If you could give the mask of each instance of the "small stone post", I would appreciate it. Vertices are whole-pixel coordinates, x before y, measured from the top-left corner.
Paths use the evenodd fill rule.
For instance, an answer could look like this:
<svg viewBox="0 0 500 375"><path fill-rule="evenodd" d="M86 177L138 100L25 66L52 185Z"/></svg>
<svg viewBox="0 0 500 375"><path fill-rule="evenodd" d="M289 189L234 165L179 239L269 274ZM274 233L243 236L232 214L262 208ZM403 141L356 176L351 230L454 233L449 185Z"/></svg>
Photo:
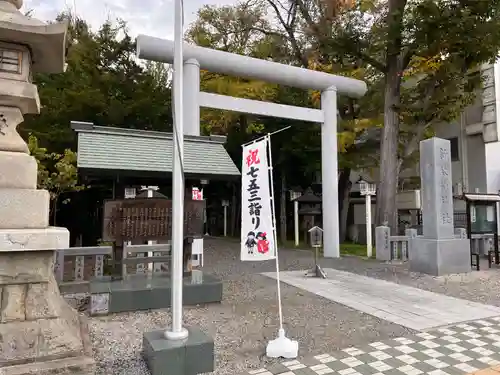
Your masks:
<svg viewBox="0 0 500 375"><path fill-rule="evenodd" d="M375 239L376 259L383 261L390 261L392 257L391 255L390 240L390 228L386 226L380 226L375 228Z"/></svg>
<svg viewBox="0 0 500 375"><path fill-rule="evenodd" d="M26 17L19 10L23 0L0 0L0 105L0 341L0 371L1 375L48 374L90 374L94 372L94 362L89 342L87 325L83 317L67 304L60 294L54 273L55 250L69 247L69 233L67 229L49 227L49 192L37 189L37 161L29 154L27 145L15 129L23 120L23 114L39 114L40 105L37 87L31 82L32 72L51 73L62 73L64 68L65 39L67 27L65 23L46 24L33 18Z"/></svg>
<svg viewBox="0 0 500 375"><path fill-rule="evenodd" d="M470 246L467 240L455 238L453 216L452 178L450 141L438 138L432 138L420 142L420 165L423 224L423 235L414 239L414 245L409 255L410 271L420 272L438 276L453 273L470 272Z"/></svg>
<svg viewBox="0 0 500 375"><path fill-rule="evenodd" d="M455 228L454 230L454 234L456 238L463 239L467 239L467 232L465 228Z"/></svg>
<svg viewBox="0 0 500 375"><path fill-rule="evenodd" d="M405 236L408 237L408 241L407 254L403 254L403 258L404 260L408 260L409 256L409 254L412 250L414 244L414 240L417 236L417 230L412 228L409 228L405 230Z"/></svg>

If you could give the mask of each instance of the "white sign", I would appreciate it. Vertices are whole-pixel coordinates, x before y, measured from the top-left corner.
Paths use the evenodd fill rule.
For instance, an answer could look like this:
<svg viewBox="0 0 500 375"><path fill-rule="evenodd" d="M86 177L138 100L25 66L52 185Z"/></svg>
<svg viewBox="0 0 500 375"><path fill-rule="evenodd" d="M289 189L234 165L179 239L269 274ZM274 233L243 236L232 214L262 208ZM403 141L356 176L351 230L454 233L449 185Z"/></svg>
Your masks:
<svg viewBox="0 0 500 375"><path fill-rule="evenodd" d="M193 187L192 190L192 200L203 200L203 192L198 189L197 187Z"/></svg>
<svg viewBox="0 0 500 375"><path fill-rule="evenodd" d="M421 209L421 200L420 202L421 195L420 190L408 190L410 191L405 191L397 193L396 198L396 204L398 210L414 210Z"/></svg>
<svg viewBox="0 0 500 375"><path fill-rule="evenodd" d="M241 244L241 261L261 261L275 258L274 230L271 204L270 177L269 173L270 169L267 153L268 147L268 139L267 137L262 140L243 147L242 174L242 211Z"/></svg>
<svg viewBox="0 0 500 375"><path fill-rule="evenodd" d="M136 188L125 188L124 197L125 199L129 199L137 197L136 196Z"/></svg>
<svg viewBox="0 0 500 375"><path fill-rule="evenodd" d="M494 207L492 206L487 206L486 209L486 220L489 222L493 222L495 220L495 216Z"/></svg>

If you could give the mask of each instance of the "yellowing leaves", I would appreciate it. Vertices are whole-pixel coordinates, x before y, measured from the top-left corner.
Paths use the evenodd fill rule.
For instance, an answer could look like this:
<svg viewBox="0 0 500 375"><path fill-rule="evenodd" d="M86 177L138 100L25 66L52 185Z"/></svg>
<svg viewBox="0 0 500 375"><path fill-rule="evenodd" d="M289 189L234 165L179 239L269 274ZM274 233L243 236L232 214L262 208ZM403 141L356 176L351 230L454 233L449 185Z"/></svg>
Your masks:
<svg viewBox="0 0 500 375"><path fill-rule="evenodd" d="M408 68L403 72L403 77L408 78L412 76L419 75L425 75L437 71L441 67L444 62L442 55L437 55L429 58L427 58L416 56L413 58Z"/></svg>
<svg viewBox="0 0 500 375"><path fill-rule="evenodd" d="M360 80L365 80L366 76L366 71L364 68L348 69L343 68L337 65L331 64L323 64L319 62L317 58L313 56L308 61L308 69L322 72L332 74L344 76ZM313 104L316 108L320 107L321 96L321 92L312 90L310 92L310 97Z"/></svg>
<svg viewBox="0 0 500 375"><path fill-rule="evenodd" d="M341 125L343 130L338 133L338 148L339 152L344 153L348 152L350 148L354 145L354 143L359 136L364 133L364 131L370 128L379 126L382 120L381 118L361 118L363 119L347 120L342 121Z"/></svg>
<svg viewBox="0 0 500 375"><path fill-rule="evenodd" d="M346 10L351 9L355 6L356 2L356 0L322 0L322 1L325 6L326 10L326 14L328 18L336 17L339 13Z"/></svg>
<svg viewBox="0 0 500 375"><path fill-rule="evenodd" d="M338 151L342 153L346 153L349 148L353 145L355 140L356 140L356 134L352 132L348 131L342 131L344 132L339 132L337 136L338 144Z"/></svg>
<svg viewBox="0 0 500 375"><path fill-rule="evenodd" d="M223 95L261 101L275 101L277 94L277 86L269 84L264 82L224 76L203 71L201 74L201 90L205 92L210 92ZM219 134L226 134L230 127L238 124L241 119L240 113L210 109L203 109L201 113L201 118L202 126L206 133ZM251 122L244 126L249 133L259 131L263 126L252 122Z"/></svg>

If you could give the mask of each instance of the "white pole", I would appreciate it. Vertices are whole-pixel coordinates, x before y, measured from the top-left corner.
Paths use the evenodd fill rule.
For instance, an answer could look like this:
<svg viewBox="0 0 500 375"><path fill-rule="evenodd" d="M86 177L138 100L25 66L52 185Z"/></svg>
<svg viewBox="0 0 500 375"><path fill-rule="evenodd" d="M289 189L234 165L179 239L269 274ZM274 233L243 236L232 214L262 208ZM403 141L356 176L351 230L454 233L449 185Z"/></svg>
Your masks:
<svg viewBox="0 0 500 375"><path fill-rule="evenodd" d="M149 186L147 188L147 196L148 198L152 198L153 196L153 187ZM151 262L149 263L148 264L148 268L150 275L152 275L153 269L153 263ZM147 258L152 258L153 254L153 252L149 251L147 256L149 257ZM153 243L153 241L149 240L148 241L148 245L152 245ZM152 259L147 259L150 260Z"/></svg>
<svg viewBox="0 0 500 375"><path fill-rule="evenodd" d="M224 237L228 236L227 235L227 207L226 204L223 208L224 212Z"/></svg>
<svg viewBox="0 0 500 375"><path fill-rule="evenodd" d="M198 99L200 90L200 66L197 60L193 59L189 59L184 63L183 70L183 84L184 92L183 90L184 99L183 103L184 107L184 135L200 136L200 108Z"/></svg>
<svg viewBox="0 0 500 375"><path fill-rule="evenodd" d="M324 257L331 258L338 258L340 254L339 251L339 227L338 194L337 137L337 91L335 87L330 87L322 92L321 97L321 108L324 114L324 121L321 131L321 154L322 176L322 184L323 188L322 199L323 228L324 232Z"/></svg>
<svg viewBox="0 0 500 375"><path fill-rule="evenodd" d="M366 204L366 230L367 252L367 257L370 258L372 257L372 224L371 203L371 196L372 195L368 194L365 196Z"/></svg>
<svg viewBox="0 0 500 375"><path fill-rule="evenodd" d="M280 277L279 262L277 241L276 220L275 208L274 193L274 183L273 172L272 155L270 139L270 135L267 135L267 142L269 157L270 188L270 193L272 204L271 203L272 211L273 239L275 255L276 274L277 286L278 311L279 319L279 335L284 337L282 306L281 296Z"/></svg>
<svg viewBox="0 0 500 375"><path fill-rule="evenodd" d="M130 241L125 241L124 243L123 254L122 256L124 260L125 259L127 258L129 254L128 253L126 250L127 246L129 246L133 243ZM124 277L127 273L127 266L123 261L122 266L122 274ZM129 196L128 199L135 198L136 192L135 188L134 190L134 195L133 197ZM128 188L125 188L125 194L127 189ZM126 196L125 198L127 198Z"/></svg>
<svg viewBox="0 0 500 375"><path fill-rule="evenodd" d="M295 200L294 203L294 228L295 246L298 247L299 245L299 213L298 215L299 207L299 202Z"/></svg>
<svg viewBox="0 0 500 375"><path fill-rule="evenodd" d="M183 326L183 292L182 288L183 278L183 249L184 203L184 176L182 167L184 137L183 132L183 55L182 47L183 41L183 7L182 0L175 0L174 25L174 67L173 78L174 120L173 135L174 145L173 149L172 212L172 249L171 272L172 295L171 297L172 325L171 330L165 331L165 338L173 340L185 339L188 335L188 331Z"/></svg>

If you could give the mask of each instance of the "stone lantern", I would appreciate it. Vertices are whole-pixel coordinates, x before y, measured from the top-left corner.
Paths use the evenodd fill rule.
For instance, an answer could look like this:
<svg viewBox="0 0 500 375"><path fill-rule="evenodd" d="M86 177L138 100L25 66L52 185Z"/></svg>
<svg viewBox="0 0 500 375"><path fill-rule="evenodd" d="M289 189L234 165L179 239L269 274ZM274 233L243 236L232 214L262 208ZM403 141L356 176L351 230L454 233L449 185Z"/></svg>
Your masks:
<svg viewBox="0 0 500 375"><path fill-rule="evenodd" d="M15 129L23 120L24 113L37 114L41 110L37 88L32 82L32 73L60 73L64 72L67 23L46 24L38 20L24 16L19 10L23 0L0 0L0 296L0 373L8 375L69 373L88 374L93 373L94 363L89 346L87 326L76 311L67 304L60 294L54 275L55 250L69 247L69 233L67 229L49 227L49 192L37 189L37 161L29 154L27 145Z"/></svg>

